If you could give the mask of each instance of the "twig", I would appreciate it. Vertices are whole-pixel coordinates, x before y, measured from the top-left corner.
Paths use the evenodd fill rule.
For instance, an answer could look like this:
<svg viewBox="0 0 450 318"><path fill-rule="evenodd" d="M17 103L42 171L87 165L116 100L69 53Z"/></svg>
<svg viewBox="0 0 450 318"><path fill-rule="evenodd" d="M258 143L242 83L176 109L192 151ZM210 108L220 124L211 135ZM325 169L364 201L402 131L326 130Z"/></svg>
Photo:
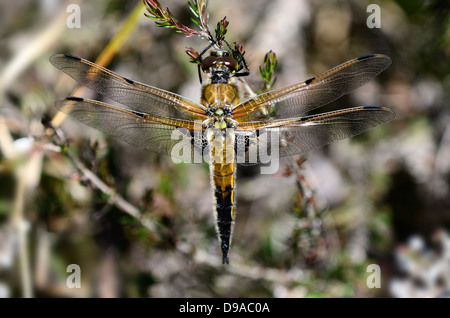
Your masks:
<svg viewBox="0 0 450 318"><path fill-rule="evenodd" d="M158 224L148 218L144 218L138 208L137 208L127 201L113 189L107 185L97 176L91 171L74 155L69 151L65 151L66 157L72 162L76 169L98 189L109 197L108 201L112 204L116 205L119 209L125 212L136 219L150 231L158 235ZM61 131L52 126L48 123L43 123L54 132L53 136L61 148L64 148L67 143Z"/></svg>
<svg viewBox="0 0 450 318"><path fill-rule="evenodd" d="M27 223L24 218L24 204L25 200L27 171L26 167L28 162L18 170L16 191L13 208L11 216L11 221L18 235L20 271L22 280L22 290L24 299L33 297L32 288L32 283L29 257L28 252Z"/></svg>
<svg viewBox="0 0 450 318"><path fill-rule="evenodd" d="M255 265L249 266L234 260L230 266L225 266L225 269L229 272L249 279L258 280L263 280L280 284L284 284L302 281L305 275L304 271L298 268L293 268L287 271L271 268L267 268ZM212 256L203 250L197 250L194 257L196 262L208 265L216 268L223 265L220 259Z"/></svg>
<svg viewBox="0 0 450 318"><path fill-rule="evenodd" d="M41 160L42 156L37 153L31 153L31 155L26 157L25 161L20 163L16 170L15 176L16 182L14 201L9 221L13 230L17 236L18 243L20 275L21 279L23 298L29 298L33 297L31 270L29 255L28 237L27 234L29 226L24 213L27 187L37 187L33 178L30 178L30 171L36 169L36 160ZM4 156L9 160L16 160L22 155L14 146L12 137L6 125L0 120L0 147L3 151Z"/></svg>
<svg viewBox="0 0 450 318"><path fill-rule="evenodd" d="M135 218L151 232L158 233L157 229L158 225L154 222L147 218L143 218L141 212L137 208L127 201L115 191L115 190L108 186L98 177L85 166L78 158L68 151L67 150L66 155L72 162L79 172L93 184L98 189L109 197L108 201L113 204L126 213Z"/></svg>

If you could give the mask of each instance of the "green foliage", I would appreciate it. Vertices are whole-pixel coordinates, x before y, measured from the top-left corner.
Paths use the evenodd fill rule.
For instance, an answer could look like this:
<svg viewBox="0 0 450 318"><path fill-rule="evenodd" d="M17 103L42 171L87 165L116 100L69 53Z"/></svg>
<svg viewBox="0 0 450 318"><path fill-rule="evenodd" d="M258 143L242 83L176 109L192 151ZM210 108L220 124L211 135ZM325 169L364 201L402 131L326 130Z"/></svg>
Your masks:
<svg viewBox="0 0 450 318"><path fill-rule="evenodd" d="M188 1L188 5L195 18L192 19L192 22L198 26L202 30L209 33L207 24L209 17L209 16L206 12L207 1L201 0L195 0L193 1Z"/></svg>
<svg viewBox="0 0 450 318"><path fill-rule="evenodd" d="M188 37L195 35L200 36L204 36L203 34L186 26L177 20L167 7L164 11L164 9L161 5L157 0L145 0L144 3L147 9L148 13L145 13L145 16L155 21L156 26L168 28L173 29L177 32L185 35ZM203 23L203 18L200 22ZM198 23L195 24L199 25Z"/></svg>
<svg viewBox="0 0 450 318"><path fill-rule="evenodd" d="M222 20L217 23L217 26L215 31L216 39L217 42L219 46L222 46L222 42L224 39L227 32L227 28L229 24L229 21L226 20L226 18L225 16Z"/></svg>
<svg viewBox="0 0 450 318"><path fill-rule="evenodd" d="M235 41L235 47L233 51L232 50L232 54L233 58L238 62L239 65L243 60L243 59L245 52L242 45L238 44Z"/></svg>
<svg viewBox="0 0 450 318"><path fill-rule="evenodd" d="M196 64L201 64L200 54L192 48L191 47L187 47L185 51L186 53L190 58L191 59L190 62Z"/></svg>
<svg viewBox="0 0 450 318"><path fill-rule="evenodd" d="M168 8L164 9L157 0L144 0L148 12L144 15L151 19L155 20L156 26L174 29L176 32L181 33L189 37L194 35L208 39L212 46L223 47L223 42L225 42L230 50L233 57L239 64L244 63L244 51L242 45L236 44L233 49L225 40L225 38L229 22L225 17L217 23L215 31L215 39L211 34L207 25L209 17L206 11L207 1L201 0L188 1L188 6L194 17L192 21L195 25L199 27L200 31L197 31L184 25L175 18ZM191 47L187 47L185 51L190 58L190 62L199 65L201 64L201 55ZM276 60L275 53L271 55L270 63L275 62L274 69L276 66ZM274 83L270 74L266 74L269 78L270 84L266 84L266 86Z"/></svg>
<svg viewBox="0 0 450 318"><path fill-rule="evenodd" d="M274 73L276 69L278 64L276 54L271 50L265 55L263 65L259 67L259 70L261 77L265 83L264 89L267 91L271 89L276 81L276 76L275 78Z"/></svg>

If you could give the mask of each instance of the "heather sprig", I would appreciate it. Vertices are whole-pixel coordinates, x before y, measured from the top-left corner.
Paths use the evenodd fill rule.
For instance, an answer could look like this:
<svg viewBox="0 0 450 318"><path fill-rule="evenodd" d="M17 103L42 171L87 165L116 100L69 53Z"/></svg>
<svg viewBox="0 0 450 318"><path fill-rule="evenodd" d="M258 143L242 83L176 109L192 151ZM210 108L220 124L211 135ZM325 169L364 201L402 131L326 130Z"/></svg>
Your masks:
<svg viewBox="0 0 450 318"><path fill-rule="evenodd" d="M260 74L262 78L265 83L265 87L263 88L267 91L270 90L273 86L276 80L276 77L274 76L275 70L277 66L277 58L275 53L272 50L265 54L263 65L259 67Z"/></svg>
<svg viewBox="0 0 450 318"><path fill-rule="evenodd" d="M185 51L186 53L190 58L191 59L190 62L196 64L201 64L201 58L199 53L192 48L191 47L187 47Z"/></svg>
<svg viewBox="0 0 450 318"><path fill-rule="evenodd" d="M188 0L188 6L194 17L192 21L199 29L199 31L190 28L183 24L175 18L168 8L164 9L157 0L143 0L147 10L146 16L154 21L158 27L163 27L172 29L189 37L194 35L208 40L211 44L201 53L199 53L189 46L185 51L190 58L190 62L198 65L202 65L202 57L205 52L212 47L219 49L223 47L225 42L233 57L238 63L241 69L246 69L248 74L248 69L244 57L245 52L242 45L235 43L233 48L225 39L229 22L225 17L217 23L215 31L214 38L209 30L208 25L209 15L206 11L207 5L207 0ZM259 68L260 74L264 82L264 89L267 91L271 89L276 80L274 73L277 66L276 54L270 50L266 55L264 59L264 64Z"/></svg>
<svg viewBox="0 0 450 318"><path fill-rule="evenodd" d="M229 24L229 21L226 20L226 18L225 16L222 20L217 23L217 26L215 32L216 40L218 45L221 46L222 46L222 42L224 39L227 32L227 28Z"/></svg>
<svg viewBox="0 0 450 318"><path fill-rule="evenodd" d="M232 52L233 57L238 63L239 64L243 61L243 57L245 53L245 52L242 45L238 44L235 41L235 46Z"/></svg>
<svg viewBox="0 0 450 318"><path fill-rule="evenodd" d="M204 16L204 11L206 7L206 4L204 0L194 0L194 3L189 2L189 6L193 12L197 12L197 14L200 19L195 23L201 27L201 31L197 31L184 25L175 18L168 8L164 9L161 5L157 0L143 0L147 10L145 16L151 19L157 21L155 22L158 27L162 27L174 29L176 32L181 33L189 37L194 35L211 40L212 38L206 24L208 15ZM197 7L197 11L192 8Z"/></svg>
<svg viewBox="0 0 450 318"><path fill-rule="evenodd" d="M197 25L201 30L209 34L210 34L209 29L207 23L208 23L209 15L206 11L207 3L207 1L203 0L196 0L192 1L188 1L188 5L191 11L195 18L196 19L191 19L193 23Z"/></svg>

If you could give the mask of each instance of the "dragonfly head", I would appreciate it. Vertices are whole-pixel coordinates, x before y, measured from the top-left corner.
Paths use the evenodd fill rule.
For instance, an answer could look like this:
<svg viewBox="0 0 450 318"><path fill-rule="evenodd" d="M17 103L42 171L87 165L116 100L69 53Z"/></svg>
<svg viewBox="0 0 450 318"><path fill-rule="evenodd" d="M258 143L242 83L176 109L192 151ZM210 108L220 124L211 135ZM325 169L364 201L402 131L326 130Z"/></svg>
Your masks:
<svg viewBox="0 0 450 318"><path fill-rule="evenodd" d="M212 83L228 83L231 76L238 71L239 65L237 61L232 57L228 51L222 50L217 50L211 52L210 56L206 57L202 62L201 67L203 72L210 75Z"/></svg>

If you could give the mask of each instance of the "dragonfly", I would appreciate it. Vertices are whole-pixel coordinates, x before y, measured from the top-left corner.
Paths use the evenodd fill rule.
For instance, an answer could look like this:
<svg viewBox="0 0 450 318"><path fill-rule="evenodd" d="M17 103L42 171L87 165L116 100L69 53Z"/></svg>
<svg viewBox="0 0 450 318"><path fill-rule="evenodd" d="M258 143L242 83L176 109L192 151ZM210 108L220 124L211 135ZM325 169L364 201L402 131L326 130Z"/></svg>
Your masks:
<svg viewBox="0 0 450 318"><path fill-rule="evenodd" d="M197 163L205 161L209 164L218 239L222 255L222 264L229 263L229 252L236 214L236 174L237 164L254 164L267 163L264 154L269 150L280 158L302 154L330 143L356 135L394 119L395 113L390 108L378 106L363 106L339 109L334 111L310 115L311 111L329 103L367 83L391 64L391 58L381 54L372 54L353 59L300 83L262 93L251 98L245 98L238 86L240 78L249 74L245 60L238 61L225 47L211 47L206 58L201 59L199 68L206 79L202 81L201 102L195 102L177 94L129 79L85 59L64 54L53 55L49 60L53 65L70 76L80 84L122 105L117 106L100 101L76 97L69 97L57 100L54 105L58 110L68 114L83 123L104 133L118 138L132 145L157 153L171 156L174 160Z"/></svg>

